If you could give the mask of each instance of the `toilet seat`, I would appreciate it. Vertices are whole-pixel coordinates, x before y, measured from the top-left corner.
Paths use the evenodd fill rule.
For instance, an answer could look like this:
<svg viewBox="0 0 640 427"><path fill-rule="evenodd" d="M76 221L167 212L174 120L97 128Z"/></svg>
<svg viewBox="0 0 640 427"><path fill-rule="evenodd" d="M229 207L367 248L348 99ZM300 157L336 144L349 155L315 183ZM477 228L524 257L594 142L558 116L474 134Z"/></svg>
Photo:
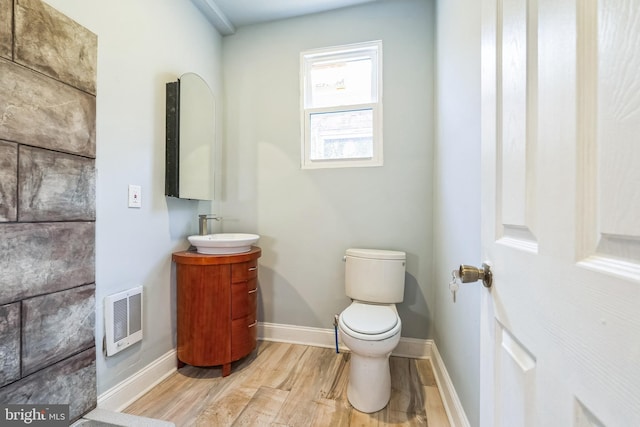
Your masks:
<svg viewBox="0 0 640 427"><path fill-rule="evenodd" d="M347 334L355 338L368 341L379 341L391 337L400 332L401 328L401 321L395 309L394 305L368 304L358 302L354 302L342 312L339 317L339 323L342 330Z"/></svg>

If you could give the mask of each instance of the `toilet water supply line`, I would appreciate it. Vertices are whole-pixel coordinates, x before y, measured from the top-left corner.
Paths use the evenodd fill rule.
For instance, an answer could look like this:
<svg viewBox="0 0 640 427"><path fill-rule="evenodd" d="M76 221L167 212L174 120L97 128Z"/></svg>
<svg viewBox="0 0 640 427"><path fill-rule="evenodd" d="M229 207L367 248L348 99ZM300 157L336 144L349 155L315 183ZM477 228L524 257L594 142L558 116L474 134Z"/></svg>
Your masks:
<svg viewBox="0 0 640 427"><path fill-rule="evenodd" d="M338 340L338 314L334 315L334 325L335 341L336 353L339 353Z"/></svg>

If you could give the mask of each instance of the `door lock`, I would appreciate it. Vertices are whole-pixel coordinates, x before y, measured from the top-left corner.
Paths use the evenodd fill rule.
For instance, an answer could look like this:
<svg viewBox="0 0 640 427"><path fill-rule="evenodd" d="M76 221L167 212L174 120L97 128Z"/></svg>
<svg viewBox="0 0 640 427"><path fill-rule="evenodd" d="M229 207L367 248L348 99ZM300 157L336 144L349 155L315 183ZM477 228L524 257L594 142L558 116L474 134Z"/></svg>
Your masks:
<svg viewBox="0 0 640 427"><path fill-rule="evenodd" d="M460 265L458 275L462 283L466 283L475 282L482 279L483 284L486 288L490 288L492 285L492 274L489 264L483 263L481 268L476 267L468 265Z"/></svg>

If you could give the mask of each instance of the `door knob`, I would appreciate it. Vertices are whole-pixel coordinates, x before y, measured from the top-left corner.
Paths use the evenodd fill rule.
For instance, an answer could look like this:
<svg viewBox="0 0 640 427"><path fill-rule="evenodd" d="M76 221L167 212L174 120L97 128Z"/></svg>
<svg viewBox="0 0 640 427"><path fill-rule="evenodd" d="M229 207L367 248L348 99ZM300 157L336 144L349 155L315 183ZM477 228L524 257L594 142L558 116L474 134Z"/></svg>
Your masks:
<svg viewBox="0 0 640 427"><path fill-rule="evenodd" d="M485 287L490 288L492 285L492 274L489 264L483 263L481 268L476 267L468 265L460 265L458 273L459 273L459 277L462 283L466 283L475 282L481 279Z"/></svg>

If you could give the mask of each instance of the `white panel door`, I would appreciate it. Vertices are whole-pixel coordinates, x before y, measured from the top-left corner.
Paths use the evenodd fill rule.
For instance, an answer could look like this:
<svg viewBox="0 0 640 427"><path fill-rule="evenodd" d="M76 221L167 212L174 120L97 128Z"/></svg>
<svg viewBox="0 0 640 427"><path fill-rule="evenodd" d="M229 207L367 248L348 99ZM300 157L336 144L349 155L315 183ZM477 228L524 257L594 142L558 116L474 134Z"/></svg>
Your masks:
<svg viewBox="0 0 640 427"><path fill-rule="evenodd" d="M481 423L483 427L553 426L640 426L640 0L483 0L482 75L482 228L483 255L494 272L493 287L485 291L482 300L481 343Z"/></svg>

